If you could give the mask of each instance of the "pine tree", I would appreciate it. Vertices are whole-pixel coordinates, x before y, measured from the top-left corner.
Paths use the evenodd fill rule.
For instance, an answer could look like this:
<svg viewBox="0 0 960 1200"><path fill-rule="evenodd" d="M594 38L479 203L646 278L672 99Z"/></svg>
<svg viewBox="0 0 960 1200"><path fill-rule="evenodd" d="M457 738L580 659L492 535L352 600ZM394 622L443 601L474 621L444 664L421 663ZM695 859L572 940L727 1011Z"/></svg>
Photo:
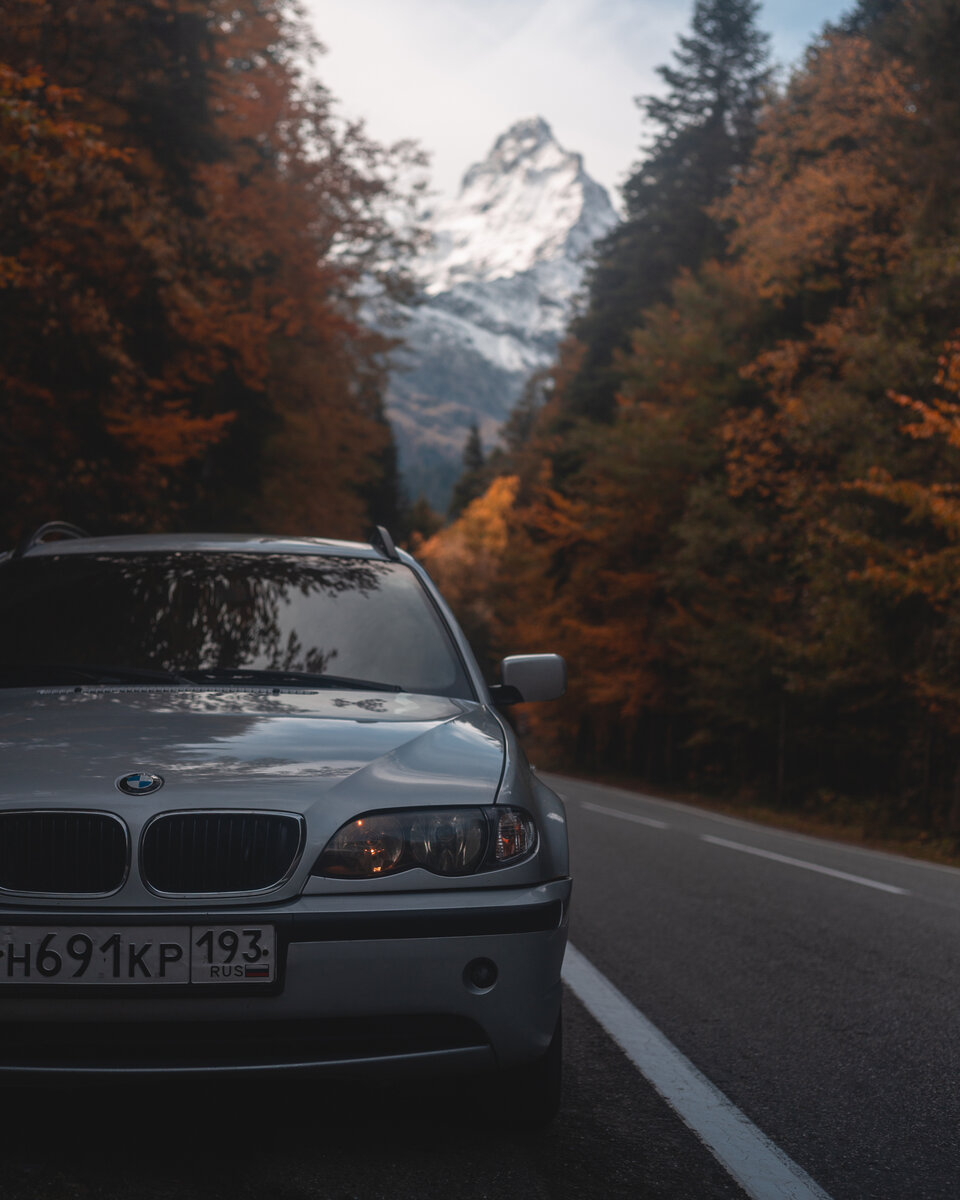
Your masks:
<svg viewBox="0 0 960 1200"><path fill-rule="evenodd" d="M406 535L416 553L422 543L434 537L443 527L444 522L442 516L434 510L422 491L403 516Z"/></svg>
<svg viewBox="0 0 960 1200"><path fill-rule="evenodd" d="M678 273L723 253L723 226L706 210L727 190L737 169L746 163L754 140L756 121L770 77L767 66L768 36L754 26L760 5L754 0L695 0L691 34L680 37L673 64L657 68L668 89L665 96L641 96L637 102L656 131L649 152L623 188L628 218L601 242L591 276L588 310L573 324L573 332L584 345L583 360L568 389L564 407L572 414L605 420L613 415L618 378L615 352L629 349L630 332L642 323L642 310L669 298L669 286Z"/></svg>
<svg viewBox="0 0 960 1200"><path fill-rule="evenodd" d="M486 462L483 446L478 424L474 421L470 428L462 455L462 473L454 487L448 511L450 518L457 518L468 504L483 493L489 481L485 470Z"/></svg>
<svg viewBox="0 0 960 1200"><path fill-rule="evenodd" d="M483 446L477 422L475 420L470 428L463 452L462 460L465 473L481 470L485 460Z"/></svg>

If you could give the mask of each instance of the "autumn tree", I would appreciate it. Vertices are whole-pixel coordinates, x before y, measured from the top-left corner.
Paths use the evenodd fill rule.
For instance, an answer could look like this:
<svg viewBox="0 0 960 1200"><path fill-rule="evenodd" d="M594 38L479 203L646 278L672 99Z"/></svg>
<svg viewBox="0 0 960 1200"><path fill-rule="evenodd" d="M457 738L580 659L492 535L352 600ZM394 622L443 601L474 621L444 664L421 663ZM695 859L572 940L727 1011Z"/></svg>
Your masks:
<svg viewBox="0 0 960 1200"><path fill-rule="evenodd" d="M50 83L38 67L25 74L6 68L2 70L0 193L4 271L0 294L0 317L5 327L5 347L0 368L4 396L3 457L4 511L16 527L17 513L66 511L78 518L112 505L120 515L128 507L123 495L144 501L147 488L161 489L169 471L179 469L220 437L232 415L193 412L182 395L167 393L135 431L129 425L145 379L131 351L123 302L135 293L126 230L144 217L143 204L129 180L131 152L108 146L95 125L76 119L77 93ZM133 473L121 460L133 452L139 469ZM150 448L141 455L133 433L142 434ZM109 459L113 478L103 469Z"/></svg>
<svg viewBox="0 0 960 1200"><path fill-rule="evenodd" d="M816 769L836 779L847 750L837 731L862 739L870 722L878 723L879 707L863 710L866 676L837 657L839 627L857 655L872 627L863 614L853 614L835 587L836 566L821 525L833 508L832 488L880 449L890 430L872 416L875 396L895 363L896 347L877 348L874 306L903 257L913 198L897 154L898 123L905 108L910 78L900 63L880 61L864 39L838 36L821 43L763 119L751 163L716 212L733 226L729 244L745 285L762 303L759 352L739 365L746 386L716 426L717 441L725 444L725 470L701 489L677 528L683 549L675 570L679 594L689 603L711 591L715 602L702 605L688 642L689 691L714 738L720 737L736 759L764 767L777 795L797 791L816 745ZM721 574L710 544L729 546ZM683 563L697 563L701 578L693 577Z"/></svg>
<svg viewBox="0 0 960 1200"><path fill-rule="evenodd" d="M769 96L751 151L706 211L720 249L677 273L625 332L615 319L603 328L622 340L610 359L614 401L605 421L575 418L568 402L589 363L590 344L566 339L535 406L517 416L517 436L495 461L515 483L515 500L497 516L508 535L484 594L493 598L491 650L560 650L571 663L571 691L550 714L530 713L527 725L556 761L631 770L656 783L680 781L859 819L871 831L892 825L960 837L960 633L958 579L960 440L960 224L955 149L960 132L960 88L955 67L960 11L942 0L903 4L864 0L852 19L816 40L781 94ZM461 545L460 576L470 579L470 552Z"/></svg>
<svg viewBox="0 0 960 1200"><path fill-rule="evenodd" d="M520 500L509 555L517 600L504 599L501 639L522 643L531 633L567 654L578 687L564 707L564 740L587 762L616 761L653 774L674 775L674 747L683 743L681 684L670 665L675 611L665 586L664 566L689 487L721 456L710 436L732 390L742 386L723 338L726 305L732 318L747 298L715 272L702 288L688 271L723 252L723 222L708 210L748 157L766 83L766 37L755 28L756 4L721 0L695 4L691 33L681 38L674 64L660 68L667 92L640 102L656 133L648 155L624 188L628 220L600 244L585 313L574 324L533 421L522 419L531 447L512 446L507 468L520 469ZM674 287L701 310L688 321L675 317ZM710 358L690 366L690 356L711 343Z"/></svg>
<svg viewBox="0 0 960 1200"><path fill-rule="evenodd" d="M509 518L517 493L517 479L510 476L498 476L483 494L471 500L453 523L416 546L417 553L439 585L465 631L480 662L488 667L492 666L491 636L493 631L496 586L509 536Z"/></svg>
<svg viewBox="0 0 960 1200"><path fill-rule="evenodd" d="M895 682L900 696L897 743L905 794L920 822L960 837L960 759L955 748L960 726L960 476L960 334L959 330L946 342L930 385L919 396L889 392L890 407L898 413L904 445L895 463L873 466L863 477L844 486L862 513L859 522L834 526L833 535L843 551L847 587L862 607L877 611L897 652Z"/></svg>
<svg viewBox="0 0 960 1200"><path fill-rule="evenodd" d="M692 479L670 536L655 557L675 619L669 663L682 697L691 769L794 802L812 793L882 798L886 819L910 819L924 743L908 680L931 623L914 607L883 604L879 595L851 585L856 547L867 532L896 539L889 513L868 512L849 487L867 471L909 466L922 479L942 469L922 444L903 445L886 398L892 386L915 390L931 372L929 331L941 327L956 295L956 277L941 252L952 236L948 223L935 230L914 168L915 124L934 121L912 65L864 37L834 34L817 43L784 93L765 113L750 164L714 212L729 225L728 265L700 271L700 290L719 272L742 293L738 310L747 319L739 340L721 332L731 319L710 318L717 335L735 354L711 357L709 341L680 361L679 378L701 402L678 413L684 442L723 451ZM670 357L637 339L631 367L663 388L663 404L676 404L677 384L662 372ZM695 292L676 292L675 319L682 328L697 320ZM725 362L736 364L739 384L728 375L726 407L709 408L710 382L723 383Z"/></svg>
<svg viewBox="0 0 960 1200"><path fill-rule="evenodd" d="M63 9L41 0L16 0L4 10L9 77L31 82L3 112L0 188L5 259L17 265L0 297L0 314L10 335L1 363L7 400L3 479L10 488L6 534L54 513L99 526L208 523L360 533L373 500L382 511L391 471L391 444L381 405L385 343L360 320L360 295L405 251L384 210L408 156L384 151L334 115L331 97L303 73L308 37L286 4L198 5L189 0L132 5L93 0ZM85 153L50 126L58 120L73 122L106 151ZM29 155L49 163L45 180L29 177ZM16 107L32 103L47 124L21 120Z"/></svg>

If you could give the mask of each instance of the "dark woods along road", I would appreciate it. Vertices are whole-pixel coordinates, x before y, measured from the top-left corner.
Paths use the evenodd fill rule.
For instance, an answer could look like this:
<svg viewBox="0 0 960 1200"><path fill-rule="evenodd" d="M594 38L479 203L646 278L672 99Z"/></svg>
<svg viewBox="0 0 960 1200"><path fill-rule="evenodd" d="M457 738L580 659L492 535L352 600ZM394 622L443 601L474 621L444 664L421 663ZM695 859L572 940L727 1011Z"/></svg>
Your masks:
<svg viewBox="0 0 960 1200"><path fill-rule="evenodd" d="M542 1133L496 1128L463 1103L461 1087L379 1081L348 1090L330 1080L307 1085L10 1093L5 1098L2 1200L160 1200L473 1197L482 1198L736 1197L922 1200L960 1197L960 1046L956 1000L960 969L960 872L790 834L615 789L550 777L567 802L575 880L565 1019L566 1090L560 1118Z"/></svg>

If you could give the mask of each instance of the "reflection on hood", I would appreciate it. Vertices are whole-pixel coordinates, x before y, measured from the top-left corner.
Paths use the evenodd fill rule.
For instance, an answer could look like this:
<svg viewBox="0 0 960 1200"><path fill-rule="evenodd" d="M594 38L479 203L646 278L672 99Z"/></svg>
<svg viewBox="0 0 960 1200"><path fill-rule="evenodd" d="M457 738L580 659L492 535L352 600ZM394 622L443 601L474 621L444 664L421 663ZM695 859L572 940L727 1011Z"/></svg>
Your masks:
<svg viewBox="0 0 960 1200"><path fill-rule="evenodd" d="M238 787L260 786L266 800L281 807L294 803L285 788L308 785L313 796L356 776L354 787L381 789L399 806L416 793L420 803L448 803L455 788L459 802L491 803L503 766L503 734L495 718L478 704L435 696L304 691L104 688L0 692L0 748L4 755L0 803L11 805L53 796L97 806L116 801L115 779L134 770L162 774L166 787L158 794L164 808L229 802Z"/></svg>

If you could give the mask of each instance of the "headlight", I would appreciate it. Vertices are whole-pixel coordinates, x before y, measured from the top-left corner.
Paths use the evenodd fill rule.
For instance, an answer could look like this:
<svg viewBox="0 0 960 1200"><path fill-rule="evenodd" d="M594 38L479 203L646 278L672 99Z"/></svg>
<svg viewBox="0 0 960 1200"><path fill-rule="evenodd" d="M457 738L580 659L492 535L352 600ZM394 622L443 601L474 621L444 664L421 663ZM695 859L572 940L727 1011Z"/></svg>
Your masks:
<svg viewBox="0 0 960 1200"><path fill-rule="evenodd" d="M393 871L403 856L405 847L404 829L400 821L392 814L373 814L343 826L327 845L320 860L327 863L325 874L348 877L369 877Z"/></svg>
<svg viewBox="0 0 960 1200"><path fill-rule="evenodd" d="M446 875L468 874L475 870L483 858L488 838L485 818L482 810L452 811L438 813L422 813L416 816L407 831L407 845L416 863L437 874Z"/></svg>
<svg viewBox="0 0 960 1200"><path fill-rule="evenodd" d="M327 844L311 870L313 875L343 878L368 878L395 873L419 866L441 876L461 876L514 864L531 855L537 847L537 829L529 814L516 808L477 808L434 809L366 814L343 825Z"/></svg>

